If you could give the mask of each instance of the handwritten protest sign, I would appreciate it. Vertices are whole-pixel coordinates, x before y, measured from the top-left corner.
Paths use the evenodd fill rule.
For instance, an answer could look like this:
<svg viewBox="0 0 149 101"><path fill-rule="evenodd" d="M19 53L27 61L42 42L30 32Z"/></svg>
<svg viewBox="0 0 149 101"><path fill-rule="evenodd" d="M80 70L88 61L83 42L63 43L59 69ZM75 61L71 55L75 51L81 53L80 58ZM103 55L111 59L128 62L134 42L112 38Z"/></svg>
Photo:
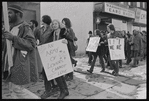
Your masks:
<svg viewBox="0 0 149 101"><path fill-rule="evenodd" d="M112 38L114 39L108 39L108 45L110 53L110 56L111 60L116 60L125 59L124 48L124 38L120 38L116 39Z"/></svg>
<svg viewBox="0 0 149 101"><path fill-rule="evenodd" d="M40 46L38 46L38 50L41 58L41 60L43 64L46 75L48 80L50 80L66 74L72 72L73 70L70 58L68 51L67 45L63 43L62 44L62 40L58 40L58 41L51 42Z"/></svg>
<svg viewBox="0 0 149 101"><path fill-rule="evenodd" d="M86 49L86 51L95 52L97 51L95 50L97 50L100 39L100 37L91 37L89 41L88 45Z"/></svg>

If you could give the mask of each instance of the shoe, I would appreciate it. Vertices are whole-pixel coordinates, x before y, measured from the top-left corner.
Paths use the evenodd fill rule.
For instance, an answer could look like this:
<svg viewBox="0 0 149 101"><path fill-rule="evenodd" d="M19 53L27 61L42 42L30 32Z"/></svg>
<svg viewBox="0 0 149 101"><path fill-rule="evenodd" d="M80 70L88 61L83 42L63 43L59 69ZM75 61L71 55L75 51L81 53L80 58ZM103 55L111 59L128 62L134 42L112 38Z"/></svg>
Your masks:
<svg viewBox="0 0 149 101"><path fill-rule="evenodd" d="M87 72L92 73L92 72L93 71L87 70Z"/></svg>
<svg viewBox="0 0 149 101"><path fill-rule="evenodd" d="M105 70L103 69L99 72L105 72Z"/></svg>
<svg viewBox="0 0 149 101"><path fill-rule="evenodd" d="M133 65L130 67L137 67L137 65Z"/></svg>
<svg viewBox="0 0 149 101"><path fill-rule="evenodd" d="M113 70L114 69L110 67L110 68L107 69Z"/></svg>
<svg viewBox="0 0 149 101"><path fill-rule="evenodd" d="M64 90L62 91L61 91L59 96L58 99L64 99L67 95L68 97L69 93L68 90Z"/></svg>
<svg viewBox="0 0 149 101"><path fill-rule="evenodd" d="M41 95L41 99L45 99L51 96L51 91L47 92L46 91Z"/></svg>
<svg viewBox="0 0 149 101"><path fill-rule="evenodd" d="M113 70L112 75L116 76L120 75L114 71Z"/></svg>
<svg viewBox="0 0 149 101"><path fill-rule="evenodd" d="M122 66L119 66L119 68L122 68Z"/></svg>
<svg viewBox="0 0 149 101"><path fill-rule="evenodd" d="M74 66L75 68L77 64L77 61L75 61Z"/></svg>

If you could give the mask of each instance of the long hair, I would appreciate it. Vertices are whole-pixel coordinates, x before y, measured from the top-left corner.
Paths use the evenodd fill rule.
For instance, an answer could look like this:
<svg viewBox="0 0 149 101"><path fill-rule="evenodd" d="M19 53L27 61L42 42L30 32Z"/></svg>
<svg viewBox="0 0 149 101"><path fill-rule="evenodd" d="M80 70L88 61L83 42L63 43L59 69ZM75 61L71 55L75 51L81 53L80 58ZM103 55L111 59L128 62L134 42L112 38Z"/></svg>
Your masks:
<svg viewBox="0 0 149 101"><path fill-rule="evenodd" d="M53 22L56 21L59 25L60 30L61 29L64 28L62 23L60 21L56 19L54 19L51 24L51 28L53 29Z"/></svg>
<svg viewBox="0 0 149 101"><path fill-rule="evenodd" d="M72 27L71 22L69 18L63 18L62 22L63 20L65 23L66 28L71 28Z"/></svg>

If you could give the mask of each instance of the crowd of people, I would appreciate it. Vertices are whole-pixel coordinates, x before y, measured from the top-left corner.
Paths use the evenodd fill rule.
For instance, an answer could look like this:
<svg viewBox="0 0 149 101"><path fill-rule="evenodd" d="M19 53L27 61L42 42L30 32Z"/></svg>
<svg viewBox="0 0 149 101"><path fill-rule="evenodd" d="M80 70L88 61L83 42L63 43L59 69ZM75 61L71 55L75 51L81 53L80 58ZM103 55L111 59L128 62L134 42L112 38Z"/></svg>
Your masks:
<svg viewBox="0 0 149 101"><path fill-rule="evenodd" d="M50 16L48 15L43 15L42 18L41 28L37 28L39 23L35 20L31 19L29 23L28 23L22 19L23 17L23 11L21 7L17 5L10 5L8 8L8 14L10 29L10 31L6 31L4 27L2 27L3 32L2 36L2 40L3 48L2 46L3 54L2 60L3 64L3 68L2 70L3 78L6 82L10 82L10 89L12 92L16 92L20 93L23 91L24 87L25 84L29 84L31 82L36 82L39 80L39 76L43 76L42 77L44 81L45 91L41 96L42 100L48 97L53 93L54 89L59 88L60 92L58 99L63 99L67 96L69 95L68 87L67 86L66 81L72 80L73 78L73 72L67 74L56 78L52 80L48 80L38 51L37 46L38 46L51 42L62 39L62 43L67 44L68 49L70 56L71 61L73 66L75 67L77 65L77 61L73 58L75 55L76 48L74 44L78 39L77 38L72 28L71 22L69 18L63 18L61 22L59 20L55 19L52 20ZM13 62L13 66L9 68L8 55L11 53L7 53L7 46L6 39L8 39L11 43L10 45L12 53ZM18 84L19 88L15 86Z"/></svg>
<svg viewBox="0 0 149 101"><path fill-rule="evenodd" d="M42 27L38 28L38 21L31 19L29 23L23 20L23 11L21 7L16 5L10 5L8 8L8 15L9 19L10 31L6 31L2 25L2 29L2 65L3 69L2 70L3 78L6 82L10 82L11 84L10 90L14 92L21 93L24 89L23 85L28 84L31 82L37 82L41 75L44 81L45 91L41 96L42 100L48 97L52 94L55 89L59 88L60 92L58 99L63 99L70 94L69 93L66 81L69 81L73 79L73 72L67 74L56 78L52 80L48 80L41 60L37 47L38 46L58 40L63 39L61 43L67 44L68 49L73 68L77 65L77 60L74 59L76 48L74 43L78 40L72 28L71 22L69 18L63 18L61 22L54 18L53 21L49 15L43 15L41 19L42 23L41 22ZM89 37L87 43L89 42L89 38L94 36L98 36L101 38L96 52L86 52L89 58L88 62L91 67L87 72L92 73L96 62L97 56L99 56L100 63L102 67L101 72L104 72L106 67L110 66L110 68L115 70L111 73L116 76L118 76L119 68L122 67L122 60L111 60L109 53L108 44L108 38L125 38L125 53L127 61L126 64L128 65L134 57L133 66L135 67L139 64L139 60L142 60L146 58L146 31L140 32L138 30L134 30L132 34L119 31L115 31L114 25L110 24L107 27L107 31L101 31L98 29L96 29L93 34L92 31L89 31ZM7 39L12 43L10 44L13 60L13 66L10 68L8 60L7 45L6 40ZM19 88L15 86L15 85L19 85Z"/></svg>
<svg viewBox="0 0 149 101"><path fill-rule="evenodd" d="M134 29L132 34L130 34L128 30L127 34L124 30L122 31L116 31L113 24L109 24L108 26L107 24L107 30L105 31L97 29L96 29L93 34L92 31L89 31L89 36L87 40L87 46L89 42L89 39L92 37L96 37L96 36L100 37L100 41L96 52L92 52L86 51L86 53L88 56L88 63L91 68L86 72L92 73L94 68L95 63L97 58L97 56L99 56L99 60L102 68L101 72L103 72L105 71L105 67L109 69L113 69L114 71L111 73L115 76L118 76L119 74L119 68L122 68L122 60L112 60L110 59L110 55L108 45L108 39L111 38L124 38L124 50L126 62L126 65L129 65L133 58L133 65L130 66L133 67L137 67L139 65L139 61L145 60L146 58L146 31L144 31L140 32L139 30L135 29ZM106 62L106 67L105 65Z"/></svg>

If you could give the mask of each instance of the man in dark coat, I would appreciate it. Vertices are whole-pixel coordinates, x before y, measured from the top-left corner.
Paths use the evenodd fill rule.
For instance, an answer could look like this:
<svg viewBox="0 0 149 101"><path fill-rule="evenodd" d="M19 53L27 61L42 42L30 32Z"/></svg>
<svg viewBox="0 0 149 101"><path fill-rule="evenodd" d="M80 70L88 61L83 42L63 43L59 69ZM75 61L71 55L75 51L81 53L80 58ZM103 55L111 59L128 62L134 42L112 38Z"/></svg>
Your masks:
<svg viewBox="0 0 149 101"><path fill-rule="evenodd" d="M143 46L142 42L142 38L138 30L134 30L133 33L134 36L133 41L133 47L134 55L134 59L132 67L137 67L139 63L141 53Z"/></svg>
<svg viewBox="0 0 149 101"><path fill-rule="evenodd" d="M13 58L13 65L12 67L8 67L8 59L7 52L6 41L5 39L4 48L5 55L4 56L5 60L3 61L4 71L9 71L9 74L6 80L7 81L11 82L13 91L18 92L22 92L23 90L22 84L23 85L30 83L31 81L36 82L37 82L38 78L38 72L36 60L36 51L35 49L36 45L36 41L32 32L29 26L26 22L22 20L23 14L22 8L20 6L14 5L12 5L8 7L8 11L9 23L11 24L10 28L10 32L6 31L4 31L3 36L4 34L4 38L10 40L12 44L10 44ZM19 85L19 87L20 88L16 89L14 84Z"/></svg>

